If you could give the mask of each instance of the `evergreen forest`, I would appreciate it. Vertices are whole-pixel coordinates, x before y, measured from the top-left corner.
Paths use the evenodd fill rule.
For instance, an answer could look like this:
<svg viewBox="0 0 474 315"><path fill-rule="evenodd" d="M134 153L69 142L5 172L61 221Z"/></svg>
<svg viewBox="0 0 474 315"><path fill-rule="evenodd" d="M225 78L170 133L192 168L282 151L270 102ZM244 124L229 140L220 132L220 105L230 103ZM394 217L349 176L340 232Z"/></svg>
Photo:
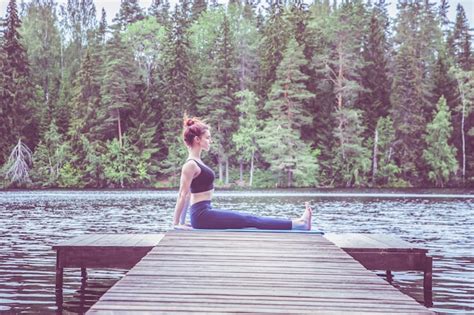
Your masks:
<svg viewBox="0 0 474 315"><path fill-rule="evenodd" d="M294 0L230 0L225 5L213 0L180 0L174 5L165 0L154 0L148 8L141 8L136 0L121 0L119 11L110 24L104 9L98 15L94 0L69 0L59 3L52 0L9 1L6 14L0 21L0 188L149 188L176 187L179 183L181 167L188 155L182 138L183 114L202 118L211 126L212 148L202 159L216 171L217 187L474 187L474 59L472 47L472 32L463 7L456 3L455 21L448 19L449 0L397 0L397 16L389 16L386 0L314 0L310 3Z"/></svg>

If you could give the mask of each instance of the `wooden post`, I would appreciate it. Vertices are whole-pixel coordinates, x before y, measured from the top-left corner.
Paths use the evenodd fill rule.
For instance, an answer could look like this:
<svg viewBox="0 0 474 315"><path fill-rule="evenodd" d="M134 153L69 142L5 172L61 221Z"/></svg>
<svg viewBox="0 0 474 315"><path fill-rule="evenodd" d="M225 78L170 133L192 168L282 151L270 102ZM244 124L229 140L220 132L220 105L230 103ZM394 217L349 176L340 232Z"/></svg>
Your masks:
<svg viewBox="0 0 474 315"><path fill-rule="evenodd" d="M425 306L429 307L433 306L432 295L432 257L430 256L426 256L425 262L424 275L424 279L423 283L424 289L424 302Z"/></svg>
<svg viewBox="0 0 474 315"><path fill-rule="evenodd" d="M82 267L81 270L81 282L84 283L86 282L87 278L87 269L84 267Z"/></svg>
<svg viewBox="0 0 474 315"><path fill-rule="evenodd" d="M386 270L386 278L389 283L392 283L393 279L393 274L392 276L391 270Z"/></svg>
<svg viewBox="0 0 474 315"><path fill-rule="evenodd" d="M62 263L61 258L62 260L61 250L57 248L56 265L56 285L55 289L56 305L58 309L59 312L62 312L63 298L63 294L62 290L63 284L63 270Z"/></svg>
<svg viewBox="0 0 474 315"><path fill-rule="evenodd" d="M62 256L61 254L61 250L58 249L57 251L56 268L56 290L58 290L62 291L63 281L63 269L61 260Z"/></svg>

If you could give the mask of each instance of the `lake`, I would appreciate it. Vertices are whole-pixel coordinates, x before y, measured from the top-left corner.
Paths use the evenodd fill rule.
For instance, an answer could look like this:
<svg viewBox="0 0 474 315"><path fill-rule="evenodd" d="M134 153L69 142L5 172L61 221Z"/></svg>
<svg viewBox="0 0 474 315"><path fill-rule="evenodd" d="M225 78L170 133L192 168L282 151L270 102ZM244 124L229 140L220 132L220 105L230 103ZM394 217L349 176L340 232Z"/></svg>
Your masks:
<svg viewBox="0 0 474 315"><path fill-rule="evenodd" d="M255 214L284 217L297 217L301 215L305 201L309 201L314 209L313 227L329 233L384 233L398 235L403 239L429 249L433 259L433 310L442 313L474 313L474 192L458 190L410 190L400 191L378 190L322 190L299 189L293 190L232 191L216 191L213 203L215 207L245 211ZM58 313L55 295L55 253L50 247L59 241L86 233L158 233L170 230L177 192L173 191L48 191L0 191L0 313ZM127 270L89 270L89 279L85 285L81 285L80 269L64 269L63 313L83 313L103 295ZM422 303L423 297L423 274L415 272L394 272L394 286Z"/></svg>

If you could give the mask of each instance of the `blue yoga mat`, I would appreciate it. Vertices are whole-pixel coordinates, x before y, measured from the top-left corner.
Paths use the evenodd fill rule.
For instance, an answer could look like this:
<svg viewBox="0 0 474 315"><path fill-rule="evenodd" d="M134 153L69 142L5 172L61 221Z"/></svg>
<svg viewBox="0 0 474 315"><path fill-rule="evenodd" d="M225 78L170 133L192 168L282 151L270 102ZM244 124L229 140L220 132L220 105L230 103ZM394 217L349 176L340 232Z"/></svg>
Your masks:
<svg viewBox="0 0 474 315"><path fill-rule="evenodd" d="M294 233L313 234L324 235L324 232L319 230L307 230L309 231L301 230L271 230L259 229L251 228L248 228L244 229L201 229L181 230L177 229L176 231L204 231L208 232L209 231L230 232L249 232L268 233Z"/></svg>

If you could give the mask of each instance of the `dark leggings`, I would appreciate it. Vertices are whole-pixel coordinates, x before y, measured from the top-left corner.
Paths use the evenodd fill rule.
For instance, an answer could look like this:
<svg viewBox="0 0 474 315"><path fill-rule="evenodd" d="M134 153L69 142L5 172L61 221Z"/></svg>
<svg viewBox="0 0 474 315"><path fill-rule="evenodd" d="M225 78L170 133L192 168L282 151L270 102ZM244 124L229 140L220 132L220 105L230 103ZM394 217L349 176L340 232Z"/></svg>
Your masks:
<svg viewBox="0 0 474 315"><path fill-rule="evenodd" d="M272 230L292 230L292 221L287 219L281 219L266 217L261 217L235 211L230 211L212 208L210 199L193 204L190 209L191 224L194 229L233 229L252 228Z"/></svg>

